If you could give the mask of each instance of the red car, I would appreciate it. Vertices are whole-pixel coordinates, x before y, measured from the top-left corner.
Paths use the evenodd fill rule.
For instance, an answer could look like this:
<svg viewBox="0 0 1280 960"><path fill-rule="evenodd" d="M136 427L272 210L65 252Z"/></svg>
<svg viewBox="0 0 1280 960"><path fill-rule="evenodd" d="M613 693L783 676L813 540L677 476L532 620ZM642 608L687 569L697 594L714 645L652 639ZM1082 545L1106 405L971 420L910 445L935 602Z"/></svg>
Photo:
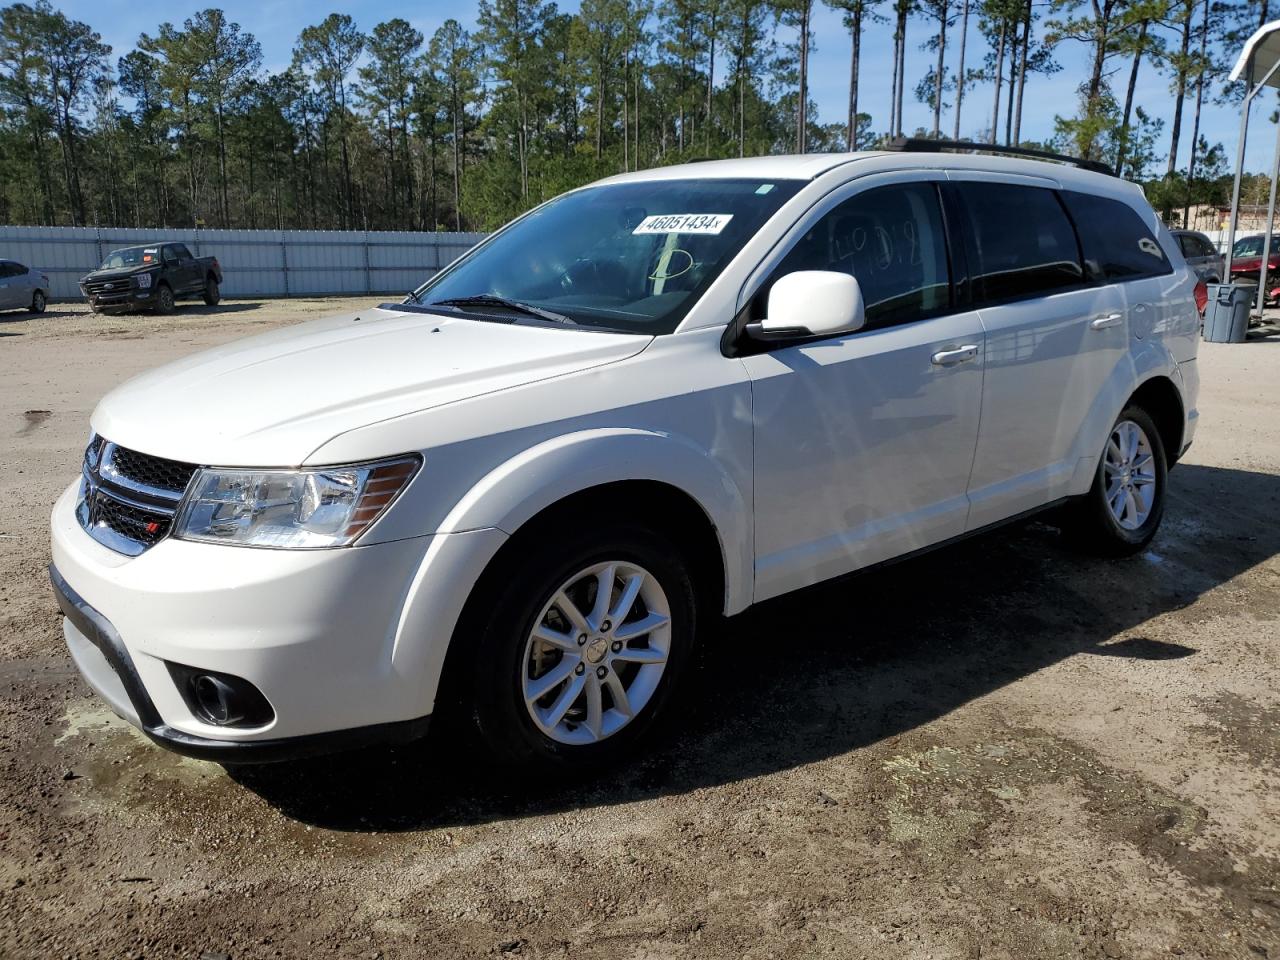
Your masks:
<svg viewBox="0 0 1280 960"><path fill-rule="evenodd" d="M1239 238L1232 249L1231 281L1241 280L1257 283L1260 278L1265 236L1260 234ZM1265 300L1267 305L1274 305L1280 302L1280 235L1273 235L1271 240L1268 264L1268 289Z"/></svg>

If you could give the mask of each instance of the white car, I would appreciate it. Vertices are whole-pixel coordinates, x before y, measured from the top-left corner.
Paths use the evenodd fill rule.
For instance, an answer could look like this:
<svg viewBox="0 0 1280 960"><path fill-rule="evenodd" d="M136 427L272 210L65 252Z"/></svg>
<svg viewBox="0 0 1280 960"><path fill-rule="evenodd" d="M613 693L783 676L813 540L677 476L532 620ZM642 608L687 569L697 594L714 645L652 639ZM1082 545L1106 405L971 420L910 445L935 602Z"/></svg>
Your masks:
<svg viewBox="0 0 1280 960"><path fill-rule="evenodd" d="M1139 551L1153 538L1165 507L1166 471L1190 444L1196 424L1198 317L1193 272L1134 184L1067 165L978 155L890 152L765 158L677 166L613 177L546 202L487 239L404 301L271 332L192 356L124 383L96 407L82 473L52 510L52 573L72 657L92 688L163 746L233 764L420 737L433 714L450 713L505 762L525 769L592 766L628 749L662 719L708 623L767 599L1058 506L1068 534L1112 556Z"/></svg>

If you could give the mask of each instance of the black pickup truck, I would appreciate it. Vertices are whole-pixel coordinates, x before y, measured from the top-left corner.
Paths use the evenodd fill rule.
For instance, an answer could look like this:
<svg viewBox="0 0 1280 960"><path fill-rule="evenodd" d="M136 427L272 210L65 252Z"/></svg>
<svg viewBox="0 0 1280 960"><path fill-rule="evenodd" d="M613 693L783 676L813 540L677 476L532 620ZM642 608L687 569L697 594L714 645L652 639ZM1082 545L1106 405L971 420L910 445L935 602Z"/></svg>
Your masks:
<svg viewBox="0 0 1280 960"><path fill-rule="evenodd" d="M111 252L99 268L80 279L80 288L94 312L110 312L140 309L152 309L160 313L171 313L178 298L201 298L208 305L218 304L220 297L221 269L216 257L193 257L183 243L159 243L119 249Z"/></svg>

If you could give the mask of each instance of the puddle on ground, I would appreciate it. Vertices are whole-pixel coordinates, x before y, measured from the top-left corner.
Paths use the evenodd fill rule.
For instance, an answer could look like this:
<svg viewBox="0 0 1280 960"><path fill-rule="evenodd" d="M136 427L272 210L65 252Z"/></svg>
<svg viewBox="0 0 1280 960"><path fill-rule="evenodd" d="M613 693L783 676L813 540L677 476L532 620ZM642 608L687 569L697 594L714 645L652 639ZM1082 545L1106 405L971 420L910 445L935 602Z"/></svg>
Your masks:
<svg viewBox="0 0 1280 960"><path fill-rule="evenodd" d="M1068 796L1076 798L1097 833L1109 841L1125 843L1150 860L1163 862L1199 887L1211 890L1233 903L1236 909L1280 927L1280 864L1251 850L1233 850L1208 831L1210 813L1183 797L1143 779L1117 771L1081 745L1030 730L1027 734L1001 743L935 747L889 758L882 766L891 783L885 811L889 839L926 856L955 856L963 849L984 843L984 832L1022 810L1039 787L1067 783ZM1236 731L1235 746L1264 761L1276 762L1279 713L1229 696L1214 701L1224 730Z"/></svg>
<svg viewBox="0 0 1280 960"><path fill-rule="evenodd" d="M25 436L33 432L46 422L47 422L52 415L52 411L33 409L24 411L23 415L25 423L22 429L18 432L18 436Z"/></svg>
<svg viewBox="0 0 1280 960"><path fill-rule="evenodd" d="M1280 708L1264 706L1236 694L1226 694L1211 698L1203 698L1199 705L1211 723L1201 728L1224 746L1245 756L1251 762L1261 767L1280 768Z"/></svg>
<svg viewBox="0 0 1280 960"><path fill-rule="evenodd" d="M71 701L62 717L67 727L53 741L67 753L66 764L74 773L92 780L99 790L122 795L130 792L136 781L160 781L176 784L207 786L211 780L221 779L230 782L219 765L181 756L158 747L131 724L119 717L99 699ZM72 752L80 752L80 757L71 756Z"/></svg>
<svg viewBox="0 0 1280 960"><path fill-rule="evenodd" d="M63 718L67 726L63 733L55 738L54 745L60 745L74 737L114 734L136 734L135 729L98 700L82 700L73 702L66 710Z"/></svg>
<svg viewBox="0 0 1280 960"><path fill-rule="evenodd" d="M978 744L965 749L939 745L918 753L894 757L883 764L897 790L889 805L890 835L896 840L920 839L955 842L969 837L1002 814L991 803L1019 804L1038 785L1071 780L1080 784L1082 797L1112 824L1128 822L1138 834L1150 828L1186 843L1202 831L1204 816L1193 804L1154 785L1122 776L1077 746L1044 736L1033 736L1001 744Z"/></svg>

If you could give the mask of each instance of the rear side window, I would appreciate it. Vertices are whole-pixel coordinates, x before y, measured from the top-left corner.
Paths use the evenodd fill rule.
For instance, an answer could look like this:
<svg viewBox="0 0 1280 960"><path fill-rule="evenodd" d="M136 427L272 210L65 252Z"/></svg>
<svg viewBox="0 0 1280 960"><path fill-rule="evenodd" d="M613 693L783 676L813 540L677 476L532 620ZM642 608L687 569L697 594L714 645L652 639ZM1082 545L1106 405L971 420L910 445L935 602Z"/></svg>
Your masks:
<svg viewBox="0 0 1280 960"><path fill-rule="evenodd" d="M965 209L970 227L970 264L976 301L987 303L1022 299L1078 286L1085 281L1076 234L1055 193L1048 189L1027 186L984 182L960 182L955 185Z"/></svg>
<svg viewBox="0 0 1280 960"><path fill-rule="evenodd" d="M180 259L191 259L191 255L184 244L175 244L171 246L172 255Z"/></svg>
<svg viewBox="0 0 1280 960"><path fill-rule="evenodd" d="M1191 235L1178 235L1179 244L1184 257L1191 258L1196 258L1204 255L1197 238Z"/></svg>
<svg viewBox="0 0 1280 960"><path fill-rule="evenodd" d="M10 261L5 261L0 266L0 276L5 277L16 277L25 275L28 272L24 266L16 262Z"/></svg>
<svg viewBox="0 0 1280 960"><path fill-rule="evenodd" d="M1172 267L1153 232L1134 209L1127 204L1116 200L1065 190L1063 197L1079 231L1090 273L1093 277L1111 282L1124 281L1171 274Z"/></svg>
<svg viewBox="0 0 1280 960"><path fill-rule="evenodd" d="M865 303L867 328L892 326L934 316L950 308L951 300L949 263L937 189L932 183L912 183L875 188L855 195L828 212L803 235L772 275L773 280L792 272L804 270L836 271L851 274L859 281Z"/></svg>

